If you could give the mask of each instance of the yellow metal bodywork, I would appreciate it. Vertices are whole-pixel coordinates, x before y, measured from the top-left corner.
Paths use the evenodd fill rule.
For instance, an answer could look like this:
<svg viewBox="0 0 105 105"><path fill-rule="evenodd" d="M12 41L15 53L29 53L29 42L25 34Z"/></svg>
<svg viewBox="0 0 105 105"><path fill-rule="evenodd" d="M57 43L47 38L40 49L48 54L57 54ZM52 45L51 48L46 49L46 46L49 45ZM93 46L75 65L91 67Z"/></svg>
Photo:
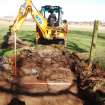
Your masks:
<svg viewBox="0 0 105 105"><path fill-rule="evenodd" d="M65 34L63 30L61 28L57 27L58 28L52 27L48 27L48 25L47 21L43 16L33 5L32 0L26 0L26 1L23 5L22 4L20 8L17 16L16 19L13 24L11 30L14 32L18 31L25 20L25 19L29 13L30 13L35 23L41 31L41 32L43 36L43 38L48 39L48 40L51 39L56 38L61 39L59 38L64 39L65 39ZM40 34L38 32L37 34L37 38L40 38Z"/></svg>

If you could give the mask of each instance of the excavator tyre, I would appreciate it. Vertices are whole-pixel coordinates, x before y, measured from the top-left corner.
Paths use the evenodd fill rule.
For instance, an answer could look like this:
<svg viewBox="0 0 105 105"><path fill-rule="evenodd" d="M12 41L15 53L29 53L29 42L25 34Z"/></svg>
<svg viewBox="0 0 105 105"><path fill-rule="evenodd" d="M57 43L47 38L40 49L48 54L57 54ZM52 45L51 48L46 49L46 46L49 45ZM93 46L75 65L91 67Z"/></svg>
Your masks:
<svg viewBox="0 0 105 105"><path fill-rule="evenodd" d="M64 45L65 43L64 39L54 39L50 40L42 38L39 38L38 40L38 44L45 45L49 45L53 44Z"/></svg>

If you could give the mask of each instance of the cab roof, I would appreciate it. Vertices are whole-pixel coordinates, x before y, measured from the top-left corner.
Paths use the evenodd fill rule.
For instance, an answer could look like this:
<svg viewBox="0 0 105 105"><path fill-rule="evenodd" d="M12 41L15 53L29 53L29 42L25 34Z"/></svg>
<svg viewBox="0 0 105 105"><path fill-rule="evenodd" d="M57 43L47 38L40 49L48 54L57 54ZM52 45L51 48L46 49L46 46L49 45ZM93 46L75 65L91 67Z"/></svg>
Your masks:
<svg viewBox="0 0 105 105"><path fill-rule="evenodd" d="M42 9L45 9L45 11L54 10L56 11L62 9L62 7L58 6L44 5L46 6L42 6Z"/></svg>

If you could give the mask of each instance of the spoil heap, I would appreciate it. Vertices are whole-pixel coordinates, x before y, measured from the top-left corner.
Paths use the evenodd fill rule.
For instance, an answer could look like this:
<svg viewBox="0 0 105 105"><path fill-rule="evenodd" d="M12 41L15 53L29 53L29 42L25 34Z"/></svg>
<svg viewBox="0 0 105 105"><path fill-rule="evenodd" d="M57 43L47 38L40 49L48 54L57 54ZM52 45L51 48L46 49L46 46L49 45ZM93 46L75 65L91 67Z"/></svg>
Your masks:
<svg viewBox="0 0 105 105"><path fill-rule="evenodd" d="M88 66L88 64L87 60L80 59L82 58L76 55L78 54L72 54L70 55L69 56L69 62L70 68L77 78L77 82L79 91L79 95L85 103L85 105L91 105L89 104L96 105L105 105L105 70L102 69L98 63L93 63L90 69Z"/></svg>

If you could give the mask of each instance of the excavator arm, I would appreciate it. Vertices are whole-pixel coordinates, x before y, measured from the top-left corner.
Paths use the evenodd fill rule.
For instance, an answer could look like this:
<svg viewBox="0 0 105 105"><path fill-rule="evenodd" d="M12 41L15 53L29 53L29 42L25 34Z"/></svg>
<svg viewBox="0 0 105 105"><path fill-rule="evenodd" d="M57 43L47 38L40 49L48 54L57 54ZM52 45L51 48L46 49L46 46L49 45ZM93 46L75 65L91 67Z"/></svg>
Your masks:
<svg viewBox="0 0 105 105"><path fill-rule="evenodd" d="M18 14L12 26L11 30L14 32L18 31L25 20L26 16L27 16L28 12L26 9L26 3L25 3L22 5L21 6L19 10Z"/></svg>
<svg viewBox="0 0 105 105"><path fill-rule="evenodd" d="M12 26L12 31L14 32L18 31L25 20L29 12L31 14L33 19L35 23L41 31L43 35L43 37L49 39L50 37L48 31L47 23L48 25L47 21L40 12L36 9L31 0L27 0L23 5L22 4L19 10L18 14L15 21L14 22Z"/></svg>
<svg viewBox="0 0 105 105"><path fill-rule="evenodd" d="M41 31L43 35L43 37L49 39L50 35L49 37L48 31L48 28L47 23L48 25L47 21L40 12L36 9L34 5L32 3L33 9L31 14L33 19L35 23Z"/></svg>

